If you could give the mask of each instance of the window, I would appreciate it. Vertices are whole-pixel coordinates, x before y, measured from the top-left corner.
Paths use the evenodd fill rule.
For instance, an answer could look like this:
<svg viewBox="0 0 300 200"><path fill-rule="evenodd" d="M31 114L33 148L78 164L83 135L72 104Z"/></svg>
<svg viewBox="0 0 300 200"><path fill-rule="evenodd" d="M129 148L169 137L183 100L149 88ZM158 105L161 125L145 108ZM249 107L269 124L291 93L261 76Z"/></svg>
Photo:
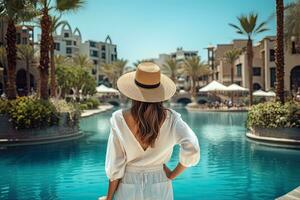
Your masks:
<svg viewBox="0 0 300 200"><path fill-rule="evenodd" d="M261 76L261 68L259 67L253 67L253 76Z"/></svg>
<svg viewBox="0 0 300 200"><path fill-rule="evenodd" d="M276 71L275 67L271 67L273 68L270 68L270 85L273 89L275 87L276 77Z"/></svg>
<svg viewBox="0 0 300 200"><path fill-rule="evenodd" d="M94 50L91 50L90 53L90 55L94 57L98 57L98 51Z"/></svg>
<svg viewBox="0 0 300 200"><path fill-rule="evenodd" d="M68 46L72 45L72 41L68 40L66 42L67 47Z"/></svg>
<svg viewBox="0 0 300 200"><path fill-rule="evenodd" d="M73 45L76 46L77 44L77 42L75 41L73 41Z"/></svg>
<svg viewBox="0 0 300 200"><path fill-rule="evenodd" d="M66 53L69 54L71 54L72 53L72 49L69 47L66 48Z"/></svg>
<svg viewBox="0 0 300 200"><path fill-rule="evenodd" d="M98 61L97 60L93 60L93 64L96 65L98 64Z"/></svg>
<svg viewBox="0 0 300 200"><path fill-rule="evenodd" d="M101 56L102 59L106 59L106 54L104 53L102 53Z"/></svg>
<svg viewBox="0 0 300 200"><path fill-rule="evenodd" d="M54 43L54 49L58 51L60 51L60 43Z"/></svg>
<svg viewBox="0 0 300 200"><path fill-rule="evenodd" d="M105 51L106 49L105 45L102 45L101 48L102 51Z"/></svg>
<svg viewBox="0 0 300 200"><path fill-rule="evenodd" d="M216 72L215 76L216 74L216 80L219 80L219 72Z"/></svg>
<svg viewBox="0 0 300 200"><path fill-rule="evenodd" d="M96 47L96 43L91 41L90 42L90 47Z"/></svg>
<svg viewBox="0 0 300 200"><path fill-rule="evenodd" d="M236 67L237 77L241 77L242 75L242 66L243 65L240 64L236 65Z"/></svg>
<svg viewBox="0 0 300 200"><path fill-rule="evenodd" d="M275 50L274 49L270 49L270 56L269 60L272 62L275 61Z"/></svg>
<svg viewBox="0 0 300 200"><path fill-rule="evenodd" d="M115 54L117 52L117 48L115 46L114 50Z"/></svg>
<svg viewBox="0 0 300 200"><path fill-rule="evenodd" d="M111 57L111 61L114 61L114 55L112 53Z"/></svg>
<svg viewBox="0 0 300 200"><path fill-rule="evenodd" d="M69 37L69 33L64 33L64 37L67 38Z"/></svg>
<svg viewBox="0 0 300 200"><path fill-rule="evenodd" d="M27 29L25 28L26 29L22 29L22 33L26 33L25 34L27 33Z"/></svg>
<svg viewBox="0 0 300 200"><path fill-rule="evenodd" d="M300 54L300 44L295 43L297 42L292 42L292 54Z"/></svg>

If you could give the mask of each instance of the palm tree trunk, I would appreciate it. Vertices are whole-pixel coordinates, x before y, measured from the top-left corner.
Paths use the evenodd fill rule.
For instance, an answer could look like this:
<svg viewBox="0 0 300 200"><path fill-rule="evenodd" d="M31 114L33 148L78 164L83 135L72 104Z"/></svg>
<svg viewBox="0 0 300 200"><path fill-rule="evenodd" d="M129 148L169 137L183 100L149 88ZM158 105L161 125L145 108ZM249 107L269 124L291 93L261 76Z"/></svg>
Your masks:
<svg viewBox="0 0 300 200"><path fill-rule="evenodd" d="M30 88L30 74L29 67L30 63L29 65L29 60L26 60L26 81L27 91L27 95L30 95L30 91L31 93Z"/></svg>
<svg viewBox="0 0 300 200"><path fill-rule="evenodd" d="M231 84L235 83L234 82L234 63L231 63Z"/></svg>
<svg viewBox="0 0 300 200"><path fill-rule="evenodd" d="M50 92L52 97L56 97L56 84L55 69L54 52L54 40L52 34L50 36L51 45L50 43L50 57L51 61L50 64L51 62L50 69L51 67L50 80Z"/></svg>
<svg viewBox="0 0 300 200"><path fill-rule="evenodd" d="M249 105L250 107L253 103L253 65L252 67L253 63L253 52L252 41L249 37L248 39L247 44L247 61L248 77L249 81L248 79L249 89Z"/></svg>
<svg viewBox="0 0 300 200"><path fill-rule="evenodd" d="M284 48L284 30L284 9L283 0L276 0L276 17L277 31L275 55L276 71L276 92L277 100L281 102L283 105L284 101Z"/></svg>
<svg viewBox="0 0 300 200"><path fill-rule="evenodd" d="M7 65L8 63L7 72L8 78L6 90L8 99L15 99L16 97L16 82L15 78L16 74L16 57L17 53L16 42L16 29L15 25L14 20L10 19L8 21L8 25L6 34L7 46L6 50L7 52Z"/></svg>
<svg viewBox="0 0 300 200"><path fill-rule="evenodd" d="M45 4L45 6L43 9L43 15L41 21L41 32L42 32L41 36L40 55L40 98L45 100L48 99L49 94L48 89L48 78L49 74L48 70L49 66L49 59L50 35L50 29L51 23L50 18L48 14L48 9Z"/></svg>

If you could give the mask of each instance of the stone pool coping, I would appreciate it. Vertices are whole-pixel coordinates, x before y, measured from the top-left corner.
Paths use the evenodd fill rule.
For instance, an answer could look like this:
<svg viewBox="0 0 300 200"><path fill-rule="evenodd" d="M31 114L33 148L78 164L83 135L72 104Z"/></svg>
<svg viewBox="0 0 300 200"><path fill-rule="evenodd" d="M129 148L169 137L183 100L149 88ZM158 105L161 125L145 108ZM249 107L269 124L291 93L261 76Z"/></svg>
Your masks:
<svg viewBox="0 0 300 200"><path fill-rule="evenodd" d="M296 188L290 192L278 198L275 199L277 200L293 200L300 199L300 186Z"/></svg>
<svg viewBox="0 0 300 200"><path fill-rule="evenodd" d="M26 138L9 138L5 139L5 138L0 139L0 147L17 146L30 145L45 144L54 143L68 141L78 139L84 136L83 132L79 131L75 132L74 134L74 132L66 134L58 134L44 137Z"/></svg>
<svg viewBox="0 0 300 200"><path fill-rule="evenodd" d="M91 116L99 113L104 112L113 108L113 105L108 104L106 105L101 105L96 109L84 110L81 114L81 118L83 118Z"/></svg>
<svg viewBox="0 0 300 200"><path fill-rule="evenodd" d="M263 145L276 147L291 148L300 148L300 140L290 139L283 138L267 137L255 135L250 131L249 130L246 134L247 137L252 140L259 142L260 143L261 141Z"/></svg>

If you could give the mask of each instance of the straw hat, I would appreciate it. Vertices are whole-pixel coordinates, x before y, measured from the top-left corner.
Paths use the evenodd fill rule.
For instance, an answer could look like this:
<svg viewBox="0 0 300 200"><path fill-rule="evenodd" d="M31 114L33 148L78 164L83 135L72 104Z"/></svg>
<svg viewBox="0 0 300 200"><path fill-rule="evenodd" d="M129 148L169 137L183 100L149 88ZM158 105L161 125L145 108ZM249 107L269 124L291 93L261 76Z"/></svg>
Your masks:
<svg viewBox="0 0 300 200"><path fill-rule="evenodd" d="M176 86L174 82L169 78L161 73L159 66L151 62L144 62L139 64L136 71L127 73L123 75L119 78L117 82L117 86L120 92L131 99L143 102L159 102L164 101L169 99L173 96L176 91Z"/></svg>

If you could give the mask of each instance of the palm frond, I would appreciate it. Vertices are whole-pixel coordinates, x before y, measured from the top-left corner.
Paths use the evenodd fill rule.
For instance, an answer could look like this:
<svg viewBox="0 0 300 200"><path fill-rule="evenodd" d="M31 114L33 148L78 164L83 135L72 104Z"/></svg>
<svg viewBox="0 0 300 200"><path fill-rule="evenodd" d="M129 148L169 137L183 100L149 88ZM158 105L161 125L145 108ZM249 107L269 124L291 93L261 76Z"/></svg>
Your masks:
<svg viewBox="0 0 300 200"><path fill-rule="evenodd" d="M59 12L72 11L77 11L78 9L83 7L86 1L84 0L56 0L56 8Z"/></svg>

